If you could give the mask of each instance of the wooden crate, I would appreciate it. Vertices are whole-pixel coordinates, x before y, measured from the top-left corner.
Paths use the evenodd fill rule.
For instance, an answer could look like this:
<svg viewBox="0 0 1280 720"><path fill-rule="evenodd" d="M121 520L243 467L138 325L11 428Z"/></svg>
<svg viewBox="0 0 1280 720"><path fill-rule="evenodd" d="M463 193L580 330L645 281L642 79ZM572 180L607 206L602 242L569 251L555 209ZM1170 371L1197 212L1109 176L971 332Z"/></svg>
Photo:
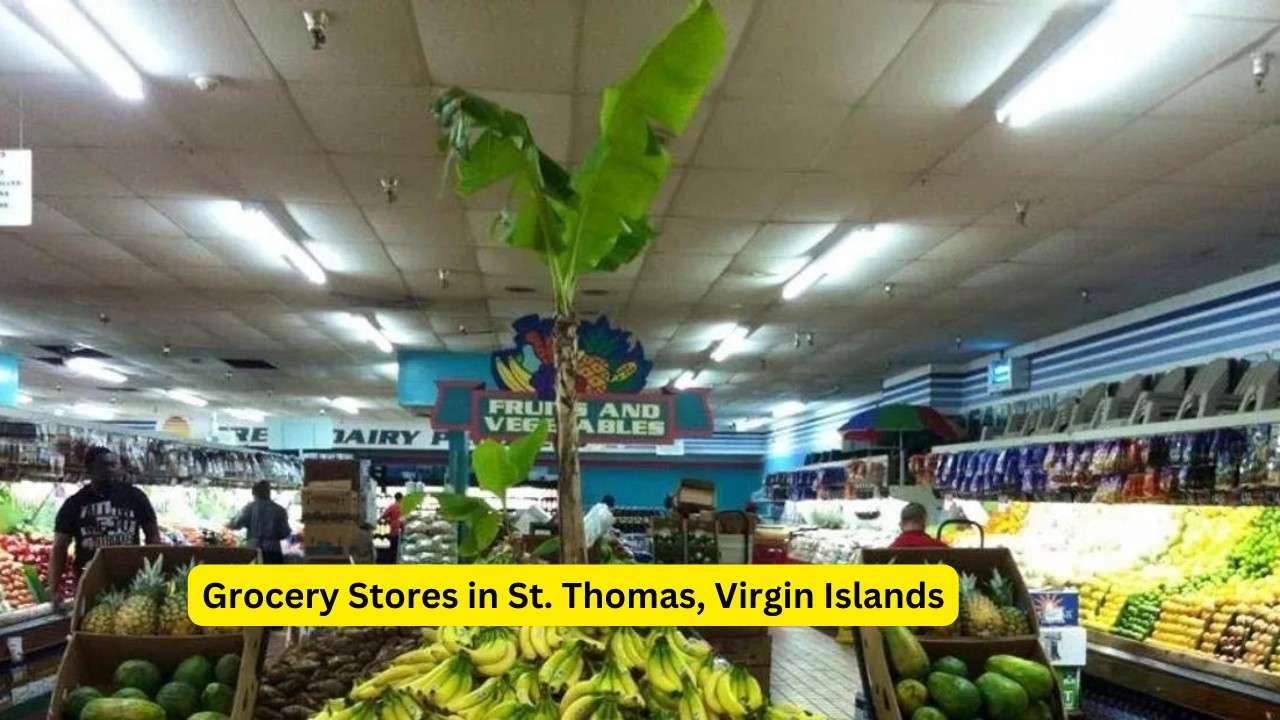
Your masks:
<svg viewBox="0 0 1280 720"><path fill-rule="evenodd" d="M866 674L865 692L876 720L906 720L898 706L893 677L882 632L876 627L863 627L857 632L860 654ZM931 661L947 655L955 656L966 662L975 678L980 673L987 658L999 654L1010 654L1036 661L1049 667L1048 659L1038 640L1034 638L1000 640L970 639L932 641L925 649ZM1054 686L1048 702L1053 713L1054 720L1066 720L1061 687L1056 673L1052 673Z"/></svg>
<svg viewBox="0 0 1280 720"><path fill-rule="evenodd" d="M78 585L72 611L72 632L79 632L83 617L100 594L112 587L125 588L141 568L144 561L159 556L164 557L162 566L166 574L194 559L197 563L222 564L246 564L260 561L259 550L246 548L176 546L125 546L100 548L87 565Z"/></svg>
<svg viewBox="0 0 1280 720"><path fill-rule="evenodd" d="M240 673L237 680L231 720L248 720L252 718L258 690L260 672L266 649L265 634L263 628L246 628L243 633L205 636L173 637L131 637L77 633L73 634L61 661L48 716L51 720L62 718L62 705L68 693L83 685L92 685L106 692L110 684L115 668L127 659L147 659L157 664L167 678L181 661L194 655L207 655L214 661L223 654L236 653L241 657Z"/></svg>
<svg viewBox="0 0 1280 720"><path fill-rule="evenodd" d="M361 472L361 461L347 460L306 459L304 463L304 486L318 481L326 483L325 487L336 487L334 481L346 481L349 485L349 490L360 491Z"/></svg>

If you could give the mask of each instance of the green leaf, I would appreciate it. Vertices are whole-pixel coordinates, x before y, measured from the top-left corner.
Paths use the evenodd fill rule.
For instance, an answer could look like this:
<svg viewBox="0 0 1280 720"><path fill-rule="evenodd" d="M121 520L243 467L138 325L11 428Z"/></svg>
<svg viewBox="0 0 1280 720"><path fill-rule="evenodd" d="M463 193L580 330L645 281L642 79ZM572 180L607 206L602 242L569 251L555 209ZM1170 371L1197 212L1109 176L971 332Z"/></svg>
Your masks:
<svg viewBox="0 0 1280 720"><path fill-rule="evenodd" d="M478 516L491 511L488 504L484 500L455 493L441 493L436 495L440 510L440 516L447 521L456 522L464 522L469 521Z"/></svg>
<svg viewBox="0 0 1280 720"><path fill-rule="evenodd" d="M507 447L493 440L485 440L478 443L472 451L472 466L480 487L500 496L504 495L506 489L524 479L518 475Z"/></svg>
<svg viewBox="0 0 1280 720"><path fill-rule="evenodd" d="M531 554L536 557L549 557L558 554L560 549L560 539L557 535L544 540L536 546Z"/></svg>
<svg viewBox="0 0 1280 720"><path fill-rule="evenodd" d="M533 431L511 442L508 447L510 460L520 482L527 479L534 466L538 454L546 440L549 430L549 423L544 418Z"/></svg>
<svg viewBox="0 0 1280 720"><path fill-rule="evenodd" d="M466 157L457 161L457 189L460 195L468 196L480 191L501 180L508 178L525 168L525 155L509 137L503 137L492 131L485 131L469 149Z"/></svg>
<svg viewBox="0 0 1280 720"><path fill-rule="evenodd" d="M468 557L478 556L490 547L496 538L500 527L498 515L491 510L485 514L475 517L472 521L468 522L459 544L459 554Z"/></svg>
<svg viewBox="0 0 1280 720"><path fill-rule="evenodd" d="M417 491L406 494L400 501L400 507L402 516L407 516L414 512L419 507L426 497L426 493L422 491Z"/></svg>

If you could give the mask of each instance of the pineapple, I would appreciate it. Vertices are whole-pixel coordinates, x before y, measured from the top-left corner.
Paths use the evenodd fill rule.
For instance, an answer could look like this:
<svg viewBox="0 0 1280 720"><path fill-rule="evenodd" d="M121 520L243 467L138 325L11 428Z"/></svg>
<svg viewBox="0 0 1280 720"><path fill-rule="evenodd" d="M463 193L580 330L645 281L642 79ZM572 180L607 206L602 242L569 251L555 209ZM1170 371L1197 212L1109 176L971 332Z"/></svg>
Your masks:
<svg viewBox="0 0 1280 720"><path fill-rule="evenodd" d="M116 612L114 618L114 632L118 635L157 635L160 596L164 593L164 580L162 572L162 557L157 556L154 562L144 561L143 566L132 581L128 594Z"/></svg>
<svg viewBox="0 0 1280 720"><path fill-rule="evenodd" d="M191 621L187 612L187 599L188 575L195 565L194 560L178 569L160 607L158 624L159 634L186 636L200 634L201 628Z"/></svg>
<svg viewBox="0 0 1280 720"><path fill-rule="evenodd" d="M114 616L124 598L124 593L119 590L112 589L100 594L95 603L85 615L81 624L81 628L84 632L106 634L112 634L114 629Z"/></svg>
<svg viewBox="0 0 1280 720"><path fill-rule="evenodd" d="M1004 635L1024 635L1030 633L1030 627L1026 614L1014 604L1012 583L1002 576L998 569L994 569L988 585L992 598L997 606L1002 622Z"/></svg>
<svg viewBox="0 0 1280 720"><path fill-rule="evenodd" d="M983 637L1000 636L1003 631L1003 621L996 604L979 590L976 576L970 573L961 573L960 580L961 613L962 626L965 635Z"/></svg>

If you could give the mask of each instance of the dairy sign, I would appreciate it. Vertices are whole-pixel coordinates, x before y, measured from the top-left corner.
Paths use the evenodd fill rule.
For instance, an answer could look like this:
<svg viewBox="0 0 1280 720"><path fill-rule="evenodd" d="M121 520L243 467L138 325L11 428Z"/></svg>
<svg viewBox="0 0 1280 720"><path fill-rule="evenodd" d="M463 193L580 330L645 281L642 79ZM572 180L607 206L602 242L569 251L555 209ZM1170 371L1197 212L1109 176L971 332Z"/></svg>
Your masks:
<svg viewBox="0 0 1280 720"><path fill-rule="evenodd" d="M389 425L355 426L334 426L331 447L318 449L384 449L447 450L448 442L445 434L424 425L414 427ZM258 447L268 447L268 427L264 425L230 425L224 424L219 426L219 430L227 441L234 444Z"/></svg>
<svg viewBox="0 0 1280 720"><path fill-rule="evenodd" d="M669 444L680 438L711 435L713 423L705 389L682 391L660 391L622 394L585 394L580 396L576 411L578 428L582 443ZM545 420L554 432L556 423L556 401L539 398L532 394L487 389L470 382L440 381L438 387L437 401L431 423L436 431L465 430L474 438L510 439L530 432Z"/></svg>

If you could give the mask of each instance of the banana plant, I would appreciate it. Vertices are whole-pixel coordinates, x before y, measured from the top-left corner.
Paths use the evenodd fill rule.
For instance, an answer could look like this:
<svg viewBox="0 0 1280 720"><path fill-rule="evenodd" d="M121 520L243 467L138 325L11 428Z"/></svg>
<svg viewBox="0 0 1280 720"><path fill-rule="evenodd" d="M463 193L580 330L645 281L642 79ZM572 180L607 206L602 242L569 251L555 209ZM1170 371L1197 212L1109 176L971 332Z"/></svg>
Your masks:
<svg viewBox="0 0 1280 720"><path fill-rule="evenodd" d="M531 472L538 453L545 442L549 431L548 424L544 419L533 432L516 439L507 445L491 440L485 440L477 444L472 453L472 464L479 486L498 497L500 510L494 510L483 499L455 493L442 493L437 496L441 517L447 520L464 524L459 544L459 554L465 557L485 558L501 530L509 544L512 536L507 509L507 494L510 489L525 481ZM509 547L510 553L497 553L501 556L516 556L515 549Z"/></svg>
<svg viewBox="0 0 1280 720"><path fill-rule="evenodd" d="M455 172L456 191L464 197L501 183L508 186L507 206L497 217L491 231L506 244L534 252L550 273L555 315L556 427L561 562L586 563L578 452L577 395L577 322L575 296L580 277L589 272L614 272L637 257L655 236L646 215L672 164L665 143L685 130L724 55L725 32L720 19L707 0L698 0L647 54L629 77L604 91L599 117L600 135L580 165L571 173L539 148L524 117L463 89L449 88L432 105L441 134L439 142Z"/></svg>

